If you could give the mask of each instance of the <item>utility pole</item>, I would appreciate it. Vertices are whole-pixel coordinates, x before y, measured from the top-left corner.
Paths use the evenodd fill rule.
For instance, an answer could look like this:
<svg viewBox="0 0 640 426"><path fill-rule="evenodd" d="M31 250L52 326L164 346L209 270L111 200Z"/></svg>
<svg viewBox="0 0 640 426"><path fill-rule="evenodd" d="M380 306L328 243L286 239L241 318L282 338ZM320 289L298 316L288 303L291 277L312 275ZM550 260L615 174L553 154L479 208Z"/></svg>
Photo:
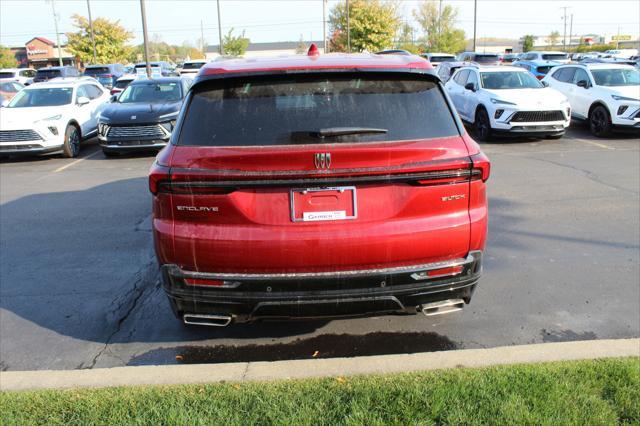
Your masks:
<svg viewBox="0 0 640 426"><path fill-rule="evenodd" d="M147 31L146 16L144 0L140 0L141 13L143 29L144 54L146 66L147 77L151 79L151 69L149 60L148 39Z"/></svg>
<svg viewBox="0 0 640 426"><path fill-rule="evenodd" d="M327 0L322 0L323 6L323 11L322 9L323 17L323 38L324 54L328 53L328 46L326 34L326 10Z"/></svg>
<svg viewBox="0 0 640 426"><path fill-rule="evenodd" d="M562 10L563 8L564 13L563 22L564 20L564 25L563 44L563 49L565 53L566 51L566 37L567 17L567 9L569 8L568 6L561 7Z"/></svg>
<svg viewBox="0 0 640 426"><path fill-rule="evenodd" d="M474 0L474 17L473 36L473 50L475 53L476 49L476 37L477 17L477 0Z"/></svg>
<svg viewBox="0 0 640 426"><path fill-rule="evenodd" d="M619 49L620 33L620 27L618 27L617 32L616 45L616 49Z"/></svg>
<svg viewBox="0 0 640 426"><path fill-rule="evenodd" d="M61 66L63 66L62 56L61 51L61 47L59 34L58 25L58 17L55 8L55 0L51 0L52 9L54 20L54 24L56 35L57 45L59 64Z"/></svg>
<svg viewBox="0 0 640 426"><path fill-rule="evenodd" d="M203 27L203 22L201 19L201 46L202 54L206 57L205 45Z"/></svg>
<svg viewBox="0 0 640 426"><path fill-rule="evenodd" d="M569 39L569 48L571 48L572 33L573 21L573 14L571 14L570 17L570 22Z"/></svg>
<svg viewBox="0 0 640 426"><path fill-rule="evenodd" d="M351 51L350 34L349 9L349 0L346 0L346 14L347 34L347 43L348 53L352 52Z"/></svg>
<svg viewBox="0 0 640 426"><path fill-rule="evenodd" d="M222 36L221 20L220 9L220 0L217 0L217 16L218 22L219 42L219 52L221 56L224 55L223 41Z"/></svg>
<svg viewBox="0 0 640 426"><path fill-rule="evenodd" d="M94 65L97 61L96 56L96 47L94 35L93 24L92 20L90 4L90 0L87 0L88 16L89 20L90 32L93 50L93 61Z"/></svg>
<svg viewBox="0 0 640 426"><path fill-rule="evenodd" d="M442 31L441 23L442 17L442 0L439 0L439 6L438 25L438 46L440 46L440 43Z"/></svg>

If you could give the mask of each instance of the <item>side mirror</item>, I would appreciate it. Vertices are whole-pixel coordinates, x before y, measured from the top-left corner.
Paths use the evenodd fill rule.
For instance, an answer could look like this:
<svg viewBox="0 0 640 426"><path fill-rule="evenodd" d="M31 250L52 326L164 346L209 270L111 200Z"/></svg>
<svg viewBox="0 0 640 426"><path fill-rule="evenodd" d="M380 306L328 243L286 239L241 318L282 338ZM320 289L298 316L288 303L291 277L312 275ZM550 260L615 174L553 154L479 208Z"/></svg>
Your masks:
<svg viewBox="0 0 640 426"><path fill-rule="evenodd" d="M577 86L579 87L583 87L583 88L587 89L589 86L588 82L585 80L581 80L577 82Z"/></svg>
<svg viewBox="0 0 640 426"><path fill-rule="evenodd" d="M549 83L546 81L542 80L541 82L544 87L549 87Z"/></svg>
<svg viewBox="0 0 640 426"><path fill-rule="evenodd" d="M474 92L476 91L474 83L468 83L464 86L466 90L470 90L470 91Z"/></svg>
<svg viewBox="0 0 640 426"><path fill-rule="evenodd" d="M90 99L82 96L77 98L77 104L81 106L89 103L90 101Z"/></svg>
<svg viewBox="0 0 640 426"><path fill-rule="evenodd" d="M110 102L117 102L118 98L118 94L113 94L110 98Z"/></svg>

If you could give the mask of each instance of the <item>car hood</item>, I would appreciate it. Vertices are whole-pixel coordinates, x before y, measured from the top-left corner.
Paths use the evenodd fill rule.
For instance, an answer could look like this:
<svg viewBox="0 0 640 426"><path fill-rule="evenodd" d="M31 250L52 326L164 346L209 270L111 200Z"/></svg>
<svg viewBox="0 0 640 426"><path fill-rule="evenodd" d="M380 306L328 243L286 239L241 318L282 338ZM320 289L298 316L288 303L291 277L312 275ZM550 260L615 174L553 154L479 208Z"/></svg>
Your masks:
<svg viewBox="0 0 640 426"><path fill-rule="evenodd" d="M68 110L68 108L64 106L58 106L54 107L36 107L14 108L3 108L0 117L0 130L31 129L36 121L58 115L63 115L63 119Z"/></svg>
<svg viewBox="0 0 640 426"><path fill-rule="evenodd" d="M559 104L568 100L563 94L552 88L541 88L539 89L519 89L497 90L486 90L490 97L496 98L502 100L516 104L521 108L530 108L536 110L548 108L554 110L558 109Z"/></svg>
<svg viewBox="0 0 640 426"><path fill-rule="evenodd" d="M101 113L101 121L113 124L150 123L171 119L171 117L162 117L179 111L182 103L181 102L163 103L121 103L115 102L107 105Z"/></svg>
<svg viewBox="0 0 640 426"><path fill-rule="evenodd" d="M624 97L627 97L635 99L640 99L640 86L637 85L633 86L620 86L606 87L606 88L610 90L612 95L616 95ZM604 87L606 86L597 86L600 87Z"/></svg>

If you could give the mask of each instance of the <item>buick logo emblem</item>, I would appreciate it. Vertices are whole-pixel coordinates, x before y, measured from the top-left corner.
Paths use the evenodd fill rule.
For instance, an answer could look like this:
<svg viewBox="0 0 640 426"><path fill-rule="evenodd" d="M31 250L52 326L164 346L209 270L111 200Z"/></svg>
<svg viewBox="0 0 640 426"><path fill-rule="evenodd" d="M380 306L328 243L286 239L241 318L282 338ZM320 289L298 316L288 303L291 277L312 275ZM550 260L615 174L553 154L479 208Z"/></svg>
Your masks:
<svg viewBox="0 0 640 426"><path fill-rule="evenodd" d="M314 158L314 162L316 169L329 169L331 164L331 154L329 153L315 153Z"/></svg>

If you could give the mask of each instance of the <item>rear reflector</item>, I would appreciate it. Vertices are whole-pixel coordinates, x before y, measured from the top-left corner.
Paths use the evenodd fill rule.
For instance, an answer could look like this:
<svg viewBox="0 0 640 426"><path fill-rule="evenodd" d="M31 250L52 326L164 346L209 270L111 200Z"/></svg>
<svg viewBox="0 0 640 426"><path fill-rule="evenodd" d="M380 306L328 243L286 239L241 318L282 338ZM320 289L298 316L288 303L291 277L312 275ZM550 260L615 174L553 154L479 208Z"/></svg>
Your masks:
<svg viewBox="0 0 640 426"><path fill-rule="evenodd" d="M225 281L221 280L206 279L192 278L185 278L184 280L185 284L195 286L209 286L220 287L224 286Z"/></svg>
<svg viewBox="0 0 640 426"><path fill-rule="evenodd" d="M431 278L437 278L458 275L463 271L463 265L455 265L457 266L452 266L435 269L419 272L415 273L410 276L416 280L421 280Z"/></svg>

